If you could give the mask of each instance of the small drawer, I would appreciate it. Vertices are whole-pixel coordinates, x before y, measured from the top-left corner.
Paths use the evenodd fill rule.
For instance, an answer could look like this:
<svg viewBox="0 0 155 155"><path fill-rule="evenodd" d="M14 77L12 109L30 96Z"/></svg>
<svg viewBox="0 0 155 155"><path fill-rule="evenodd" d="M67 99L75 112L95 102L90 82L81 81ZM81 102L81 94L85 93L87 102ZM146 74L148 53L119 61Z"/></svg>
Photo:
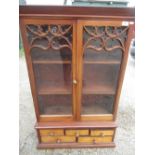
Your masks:
<svg viewBox="0 0 155 155"><path fill-rule="evenodd" d="M58 136L61 135L59 136L64 135L64 130L62 129L50 129L46 130L39 130L41 136Z"/></svg>
<svg viewBox="0 0 155 155"><path fill-rule="evenodd" d="M76 137L72 136L42 136L41 139L42 142L45 143L61 143L74 142L76 141Z"/></svg>
<svg viewBox="0 0 155 155"><path fill-rule="evenodd" d="M77 136L84 135L82 136L86 135L89 135L89 130L66 130L65 133L66 135L71 136Z"/></svg>
<svg viewBox="0 0 155 155"><path fill-rule="evenodd" d="M114 134L114 130L98 130L94 129L96 130L91 130L91 131L90 135L93 136L112 136Z"/></svg>
<svg viewBox="0 0 155 155"><path fill-rule="evenodd" d="M79 143L94 143L92 144L99 143L105 143L112 142L113 138L112 136L108 136L106 137L79 137L78 140Z"/></svg>

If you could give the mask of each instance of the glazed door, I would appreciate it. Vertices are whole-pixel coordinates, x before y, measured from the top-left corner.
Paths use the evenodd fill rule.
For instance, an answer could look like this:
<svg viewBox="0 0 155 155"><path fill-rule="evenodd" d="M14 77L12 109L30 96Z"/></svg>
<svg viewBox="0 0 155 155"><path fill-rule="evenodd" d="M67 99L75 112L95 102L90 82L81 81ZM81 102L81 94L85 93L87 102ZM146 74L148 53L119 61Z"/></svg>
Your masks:
<svg viewBox="0 0 155 155"><path fill-rule="evenodd" d="M23 26L22 33L23 37L25 41L26 57L29 70L29 76L30 78L32 91L34 99L36 113L39 121L55 121L73 120L75 116L75 85L72 84L75 77L75 51L75 21L59 20L38 20L40 19L32 20L28 20L24 19L26 20L21 20L22 28Z"/></svg>
<svg viewBox="0 0 155 155"><path fill-rule="evenodd" d="M114 116L116 115L115 110L117 108L122 82L123 77L127 59L128 52L127 50L128 46L129 38L128 39L129 26L120 21L121 22L113 21L114 22L108 21L78 21L78 32L79 36L78 43L78 62L80 62L81 66L79 66L80 73L79 75L79 79L82 79L79 85L79 110L80 114L78 118L80 120L93 120L98 121L96 120L110 121L114 120Z"/></svg>

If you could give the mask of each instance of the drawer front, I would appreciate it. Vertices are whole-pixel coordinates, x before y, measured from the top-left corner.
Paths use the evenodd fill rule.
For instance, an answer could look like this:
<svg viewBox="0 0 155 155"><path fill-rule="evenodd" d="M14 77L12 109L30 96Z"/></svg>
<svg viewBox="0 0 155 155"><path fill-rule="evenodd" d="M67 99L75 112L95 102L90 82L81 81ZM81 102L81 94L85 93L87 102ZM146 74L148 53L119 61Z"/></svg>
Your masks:
<svg viewBox="0 0 155 155"><path fill-rule="evenodd" d="M42 142L45 143L61 143L74 142L76 141L76 138L73 136L42 136L41 139Z"/></svg>
<svg viewBox="0 0 155 155"><path fill-rule="evenodd" d="M112 142L113 138L112 136L108 136L106 137L79 137L78 140L79 143L95 143L93 144L97 143L101 143Z"/></svg>
<svg viewBox="0 0 155 155"><path fill-rule="evenodd" d="M71 136L77 136L84 135L82 136L86 135L89 135L89 130L66 130L65 133L66 135Z"/></svg>
<svg viewBox="0 0 155 155"><path fill-rule="evenodd" d="M46 130L40 130L40 135L43 136L56 136L60 135L61 136L62 135L63 137L64 133L64 130L62 129L50 129Z"/></svg>
<svg viewBox="0 0 155 155"><path fill-rule="evenodd" d="M40 141L40 143L47 144L51 144L53 145L58 144L62 145L64 144L69 145L69 144L90 145L97 144L101 145L105 143L108 144L113 143L113 139L115 130L115 128L109 128L111 129L104 128L100 129L96 128L83 128L85 129L80 128L72 129L67 128L69 129L61 128L63 129L58 128L60 129L39 129Z"/></svg>
<svg viewBox="0 0 155 155"><path fill-rule="evenodd" d="M90 135L93 136L110 136L114 135L114 130L91 130Z"/></svg>

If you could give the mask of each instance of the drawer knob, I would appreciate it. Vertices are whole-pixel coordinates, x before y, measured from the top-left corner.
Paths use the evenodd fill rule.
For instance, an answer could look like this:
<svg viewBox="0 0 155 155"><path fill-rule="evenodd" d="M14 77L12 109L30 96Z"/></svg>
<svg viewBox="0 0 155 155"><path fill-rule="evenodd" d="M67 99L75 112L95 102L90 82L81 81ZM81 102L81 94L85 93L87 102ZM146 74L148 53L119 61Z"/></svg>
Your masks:
<svg viewBox="0 0 155 155"><path fill-rule="evenodd" d="M94 138L93 140L93 144L96 144L96 140Z"/></svg>
<svg viewBox="0 0 155 155"><path fill-rule="evenodd" d="M49 135L52 136L55 134L51 132Z"/></svg>
<svg viewBox="0 0 155 155"><path fill-rule="evenodd" d="M73 80L73 84L77 84L77 80Z"/></svg>
<svg viewBox="0 0 155 155"><path fill-rule="evenodd" d="M105 136L104 133L101 133L100 136Z"/></svg>
<svg viewBox="0 0 155 155"><path fill-rule="evenodd" d="M61 139L57 139L57 141L55 142L60 143L61 141Z"/></svg>

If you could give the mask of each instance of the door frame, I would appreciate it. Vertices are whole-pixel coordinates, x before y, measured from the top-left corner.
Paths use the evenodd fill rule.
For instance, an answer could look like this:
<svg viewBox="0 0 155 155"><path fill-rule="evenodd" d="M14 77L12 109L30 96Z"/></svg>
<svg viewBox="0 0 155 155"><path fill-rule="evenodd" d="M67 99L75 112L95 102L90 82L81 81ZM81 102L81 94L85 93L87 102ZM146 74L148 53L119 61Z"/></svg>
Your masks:
<svg viewBox="0 0 155 155"><path fill-rule="evenodd" d="M132 34L134 27L134 26L133 22L125 21L121 20L117 21L105 20L78 20L77 23L77 51L78 51L77 55L77 59L78 63L79 63L77 67L78 73L78 79L79 81L78 86L78 90L77 109L78 109L77 120L82 121L115 121L116 119L117 112L119 100L121 92L124 76L128 58L128 54L131 40L132 38ZM124 53L122 50L122 58L120 66L119 74L118 76L116 92L114 97L113 110L112 114L96 115L83 115L81 114L82 102L82 92L83 66L83 26L86 26L84 25L91 26L128 26L127 40L126 40L125 44L125 48Z"/></svg>
<svg viewBox="0 0 155 155"><path fill-rule="evenodd" d="M37 121L43 121L41 122L52 121L72 121L76 119L76 98L76 85L72 85L72 115L41 115L39 110L38 97L36 86L35 74L34 73L31 55L30 52L30 47L26 34L27 33L26 28L25 26L28 24L64 24L71 24L73 25L73 29L72 51L72 79L76 79L77 72L76 67L76 52L77 54L76 47L76 25L76 21L74 20L68 20L62 19L64 20L51 19L47 19L41 18L37 19L25 18L21 18L20 21L20 29L22 37L25 54L26 61L28 72L29 82L30 80L31 91L33 99L35 112Z"/></svg>

